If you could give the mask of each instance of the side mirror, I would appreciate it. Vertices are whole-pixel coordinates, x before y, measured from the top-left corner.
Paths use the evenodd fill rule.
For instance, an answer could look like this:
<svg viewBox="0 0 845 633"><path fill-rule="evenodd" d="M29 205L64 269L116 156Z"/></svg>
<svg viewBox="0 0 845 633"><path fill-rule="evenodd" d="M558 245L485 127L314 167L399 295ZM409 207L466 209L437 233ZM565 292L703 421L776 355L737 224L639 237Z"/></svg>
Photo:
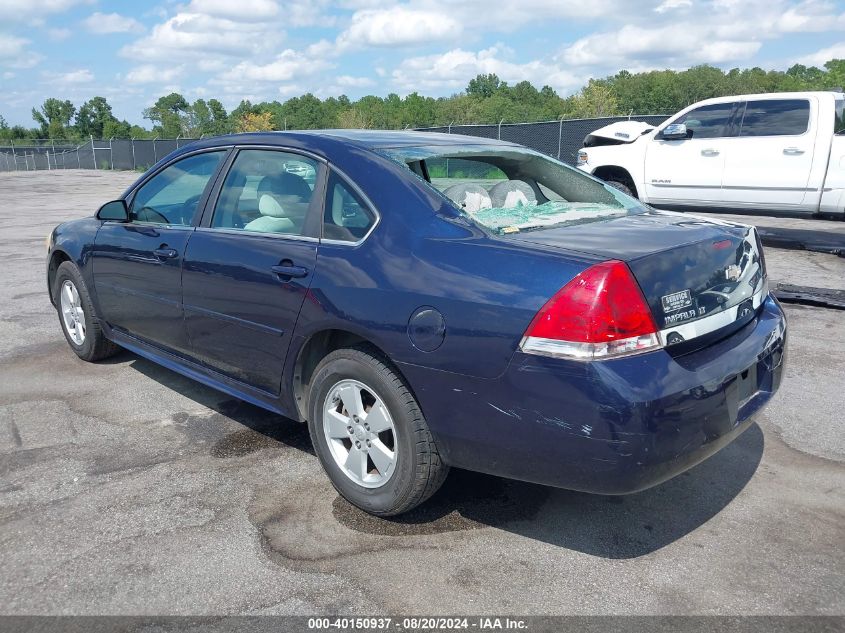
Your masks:
<svg viewBox="0 0 845 633"><path fill-rule="evenodd" d="M682 123L678 124L672 124L668 125L662 130L660 135L663 140L684 140L688 138L688 133L686 125Z"/></svg>
<svg viewBox="0 0 845 633"><path fill-rule="evenodd" d="M97 219L102 220L106 220L126 222L130 219L125 200L120 199L108 202L101 206L96 215Z"/></svg>

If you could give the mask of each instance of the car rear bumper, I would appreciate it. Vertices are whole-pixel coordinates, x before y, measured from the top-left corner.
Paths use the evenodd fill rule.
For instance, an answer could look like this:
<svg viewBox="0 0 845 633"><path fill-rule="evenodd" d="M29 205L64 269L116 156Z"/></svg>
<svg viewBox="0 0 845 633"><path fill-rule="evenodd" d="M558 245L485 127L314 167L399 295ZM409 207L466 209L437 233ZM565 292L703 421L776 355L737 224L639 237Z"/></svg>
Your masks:
<svg viewBox="0 0 845 633"><path fill-rule="evenodd" d="M454 466L537 483L602 494L625 494L648 488L685 471L728 444L751 424L753 415L767 403L780 384L785 359L786 321L778 302L768 296L755 319L733 335L706 348L675 358L664 350L614 360L581 362L516 353L504 375L494 380L477 379L403 364L402 368L418 398L447 463Z"/></svg>

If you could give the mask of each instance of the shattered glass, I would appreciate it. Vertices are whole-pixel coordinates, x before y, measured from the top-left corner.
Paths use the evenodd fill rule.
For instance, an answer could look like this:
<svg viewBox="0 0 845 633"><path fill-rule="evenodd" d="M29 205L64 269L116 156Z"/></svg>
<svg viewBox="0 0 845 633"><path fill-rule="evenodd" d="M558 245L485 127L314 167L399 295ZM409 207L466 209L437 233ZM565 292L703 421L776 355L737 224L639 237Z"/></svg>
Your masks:
<svg viewBox="0 0 845 633"><path fill-rule="evenodd" d="M629 211L621 206L615 206L603 203L550 201L542 204L522 205L506 208L485 208L469 214L476 221L489 229L503 234L519 232L519 231L565 224L582 223L626 215Z"/></svg>

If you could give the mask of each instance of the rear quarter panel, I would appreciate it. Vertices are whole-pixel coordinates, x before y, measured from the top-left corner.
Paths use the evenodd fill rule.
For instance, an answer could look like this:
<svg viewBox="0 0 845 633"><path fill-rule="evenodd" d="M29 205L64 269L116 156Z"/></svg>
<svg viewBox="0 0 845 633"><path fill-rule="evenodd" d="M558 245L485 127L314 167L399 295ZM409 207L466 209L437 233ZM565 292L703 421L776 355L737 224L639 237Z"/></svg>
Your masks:
<svg viewBox="0 0 845 633"><path fill-rule="evenodd" d="M491 237L468 220L409 171L368 151L353 164L339 165L369 197L381 215L380 223L366 241L357 246L321 243L315 277L296 326L300 344L309 336L322 330L337 328L354 332L378 345L393 361L481 377L494 377L503 374L528 324L542 305L562 286L588 265L589 257L581 255L568 256L559 249L521 245ZM408 320L419 307L433 307L442 314L446 327L445 341L435 351L425 352L414 346L408 336Z"/></svg>

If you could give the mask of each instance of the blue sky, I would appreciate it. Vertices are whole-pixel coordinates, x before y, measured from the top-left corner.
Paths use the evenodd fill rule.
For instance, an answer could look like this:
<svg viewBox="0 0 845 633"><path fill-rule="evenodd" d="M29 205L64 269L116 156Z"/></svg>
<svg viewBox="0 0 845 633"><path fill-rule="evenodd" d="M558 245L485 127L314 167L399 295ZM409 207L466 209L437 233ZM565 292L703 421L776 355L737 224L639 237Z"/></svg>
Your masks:
<svg viewBox="0 0 845 633"><path fill-rule="evenodd" d="M564 95L577 91L590 77L602 77L620 70L679 69L706 62L722 67L785 68L797 62L818 65L831 58L845 58L845 0L420 0L408 2L385 0L201 0L142 2L91 0L0 0L0 112L10 124L34 125L29 110L51 95L79 103L97 94L107 98L118 117L144 125L141 111L163 94L178 91L189 99L218 97L229 110L243 100L281 100L310 91L320 97L417 92L434 96L458 93L476 74L493 72L512 83L527 79L539 87L547 83Z"/></svg>

